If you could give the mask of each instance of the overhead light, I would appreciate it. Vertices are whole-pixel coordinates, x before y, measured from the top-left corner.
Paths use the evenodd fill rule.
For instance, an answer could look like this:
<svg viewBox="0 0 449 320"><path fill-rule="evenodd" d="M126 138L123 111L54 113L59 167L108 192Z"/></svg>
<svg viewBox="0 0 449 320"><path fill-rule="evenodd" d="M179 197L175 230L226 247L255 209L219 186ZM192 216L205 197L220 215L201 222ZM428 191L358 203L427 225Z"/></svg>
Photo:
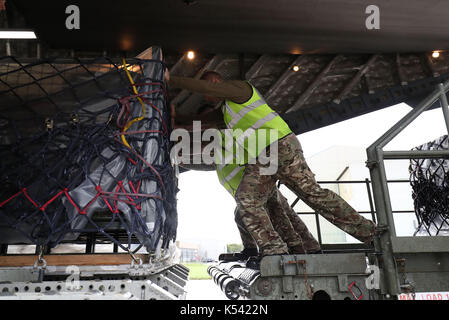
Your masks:
<svg viewBox="0 0 449 320"><path fill-rule="evenodd" d="M438 58L440 55L439 51L433 51L432 54L433 59L434 58Z"/></svg>
<svg viewBox="0 0 449 320"><path fill-rule="evenodd" d="M15 30L17 31L11 30L0 30L0 39L35 39L37 38L35 33L32 31L23 31Z"/></svg>
<svg viewBox="0 0 449 320"><path fill-rule="evenodd" d="M300 67L298 65L294 65L292 68L293 71L295 72L299 71Z"/></svg>
<svg viewBox="0 0 449 320"><path fill-rule="evenodd" d="M195 52L193 51L188 51L187 53L187 57L189 60L193 60L195 57Z"/></svg>

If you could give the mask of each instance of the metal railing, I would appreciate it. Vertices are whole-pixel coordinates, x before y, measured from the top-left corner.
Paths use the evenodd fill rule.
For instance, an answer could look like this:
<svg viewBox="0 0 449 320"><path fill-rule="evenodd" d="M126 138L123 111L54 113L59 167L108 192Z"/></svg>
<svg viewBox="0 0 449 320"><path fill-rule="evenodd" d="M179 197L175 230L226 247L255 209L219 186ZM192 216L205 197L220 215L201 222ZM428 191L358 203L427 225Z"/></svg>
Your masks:
<svg viewBox="0 0 449 320"><path fill-rule="evenodd" d="M442 158L449 159L449 150L437 150L423 151L419 150L399 151L384 151L383 148L422 113L438 101L443 110L444 119L449 134L449 115L448 104L446 93L449 88L449 80L444 83L440 83L435 90L418 105L371 145L367 150L367 154L368 158L367 165L370 171L373 189L373 196L376 209L377 224L389 228L379 236L379 240L375 242L376 250L381 252L382 256L382 266L383 278L382 293L386 296L396 296L401 293L398 276L397 264L395 260L395 253L408 253L449 252L449 237L397 237L394 224L393 213L386 175L384 160Z"/></svg>
<svg viewBox="0 0 449 320"><path fill-rule="evenodd" d="M372 181L367 178L364 180L347 180L325 181L316 181L320 185L329 185L352 184L364 184L366 187L368 202L370 209L369 211L357 210L358 214L370 214L373 222L377 224L376 214L372 189ZM300 215L314 215L315 219L317 235L319 244L323 246L323 240L319 216L321 215L315 211L294 211ZM410 180L404 179L394 179L392 180L388 180L387 183L405 183L410 184ZM409 210L393 210L392 213L415 213L414 208ZM292 202L291 207L294 208L301 199L298 197ZM336 248L340 247L344 250L345 244L336 244L331 247ZM353 248L358 248L360 249L366 247L366 246L362 244L358 246L350 246ZM370 249L366 249L363 251L373 251Z"/></svg>

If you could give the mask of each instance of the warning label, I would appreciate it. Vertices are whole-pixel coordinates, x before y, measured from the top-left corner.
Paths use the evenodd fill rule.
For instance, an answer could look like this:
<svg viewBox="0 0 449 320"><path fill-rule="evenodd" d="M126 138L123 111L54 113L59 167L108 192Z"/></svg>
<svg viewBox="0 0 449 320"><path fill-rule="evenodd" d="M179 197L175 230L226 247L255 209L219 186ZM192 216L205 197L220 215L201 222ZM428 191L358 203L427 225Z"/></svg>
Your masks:
<svg viewBox="0 0 449 320"><path fill-rule="evenodd" d="M449 300L449 292L433 292L429 293L416 293L415 296L415 300ZM403 294L399 295L399 300L413 300L413 295L411 294Z"/></svg>

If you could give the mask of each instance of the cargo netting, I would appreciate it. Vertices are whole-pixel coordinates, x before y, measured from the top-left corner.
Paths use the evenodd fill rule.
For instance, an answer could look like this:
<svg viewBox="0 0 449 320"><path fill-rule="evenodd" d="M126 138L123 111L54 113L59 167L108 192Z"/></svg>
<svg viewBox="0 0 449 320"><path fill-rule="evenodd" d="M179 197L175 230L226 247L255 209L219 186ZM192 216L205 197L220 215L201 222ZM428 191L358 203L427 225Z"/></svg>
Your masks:
<svg viewBox="0 0 449 320"><path fill-rule="evenodd" d="M411 159L409 168L410 174L410 181L412 188L412 194L416 217L418 221L418 226L414 235L428 235L432 236L441 235L449 235L449 159ZM414 150L449 150L449 140L447 134L431 142L426 143L413 149Z"/></svg>
<svg viewBox="0 0 449 320"><path fill-rule="evenodd" d="M25 63L12 57L0 57L0 244L34 244L51 248L61 243L75 240L82 234L94 233L128 252L136 242L151 252L161 248L167 248L169 243L176 238L177 220L176 200L177 178L169 158L171 125L164 74L165 67L160 58L161 50L155 50L151 60L98 58L93 59L43 60Z"/></svg>

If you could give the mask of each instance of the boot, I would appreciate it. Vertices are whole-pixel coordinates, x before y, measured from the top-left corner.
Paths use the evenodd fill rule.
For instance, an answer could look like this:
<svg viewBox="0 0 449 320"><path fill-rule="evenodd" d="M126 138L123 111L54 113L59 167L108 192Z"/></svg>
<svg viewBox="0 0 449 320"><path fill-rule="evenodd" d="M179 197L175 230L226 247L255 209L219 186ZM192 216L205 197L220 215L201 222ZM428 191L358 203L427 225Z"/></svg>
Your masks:
<svg viewBox="0 0 449 320"><path fill-rule="evenodd" d="M260 263L263 257L270 256L287 255L290 253L286 252L282 252L278 253L262 253L256 256L251 256L246 262L246 267L252 269L260 270Z"/></svg>
<svg viewBox="0 0 449 320"><path fill-rule="evenodd" d="M295 245L297 246L289 247L288 250L291 255L292 254L304 254L306 253L302 245Z"/></svg>
<svg viewBox="0 0 449 320"><path fill-rule="evenodd" d="M263 257L259 255L257 256L253 256L249 258L246 262L246 268L257 270L260 270L260 262L262 258Z"/></svg>
<svg viewBox="0 0 449 320"><path fill-rule="evenodd" d="M246 260L251 257L258 256L259 253L257 248L244 248L239 254L241 258L241 260Z"/></svg>
<svg viewBox="0 0 449 320"><path fill-rule="evenodd" d="M244 248L241 252L233 253L224 253L219 255L219 261L230 261L228 262L237 261L245 261L249 258L258 255L258 249L256 248Z"/></svg>

